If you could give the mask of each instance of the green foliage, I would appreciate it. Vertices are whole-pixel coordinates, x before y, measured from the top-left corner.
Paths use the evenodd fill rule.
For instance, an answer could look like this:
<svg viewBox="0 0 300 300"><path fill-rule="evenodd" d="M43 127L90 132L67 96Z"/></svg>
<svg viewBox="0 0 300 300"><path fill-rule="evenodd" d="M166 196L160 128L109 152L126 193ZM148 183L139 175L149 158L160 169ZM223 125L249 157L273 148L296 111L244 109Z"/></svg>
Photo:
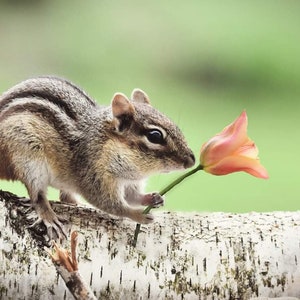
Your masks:
<svg viewBox="0 0 300 300"><path fill-rule="evenodd" d="M0 92L23 79L42 74L56 74L70 79L82 87L101 103L108 104L116 90L129 94L133 88L140 87L149 94L153 104L179 124L196 154L199 153L200 145L237 117L244 108L249 115L249 136L258 144L262 164L268 169L270 177L268 181L260 180L241 173L220 177L199 173L167 195L167 209L181 210L230 211L238 212L249 211L294 210L299 209L298 196L300 192L298 169L300 148L299 132L300 86L299 1L231 2L202 2L196 1L171 3L167 2L111 1L4 1L0 2ZM154 176L149 183L148 190L159 190L179 174ZM1 186L22 194L25 190L10 183L1 182ZM51 190L50 197L58 196Z"/></svg>

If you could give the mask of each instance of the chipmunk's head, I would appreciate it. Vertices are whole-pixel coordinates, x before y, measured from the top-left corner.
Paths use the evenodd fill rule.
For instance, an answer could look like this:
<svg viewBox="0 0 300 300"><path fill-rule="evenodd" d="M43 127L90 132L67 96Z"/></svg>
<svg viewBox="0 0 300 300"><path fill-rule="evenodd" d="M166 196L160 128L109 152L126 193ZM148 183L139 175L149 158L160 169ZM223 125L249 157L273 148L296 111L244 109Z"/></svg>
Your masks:
<svg viewBox="0 0 300 300"><path fill-rule="evenodd" d="M115 134L119 143L119 149L116 149L123 158L127 166L134 165L136 170L143 177L155 172L167 172L192 167L195 162L195 158L191 150L188 146L183 135L178 127L168 118L150 105L149 97L141 90L135 89L132 93L130 101L125 95L119 93L115 94L111 104Z"/></svg>

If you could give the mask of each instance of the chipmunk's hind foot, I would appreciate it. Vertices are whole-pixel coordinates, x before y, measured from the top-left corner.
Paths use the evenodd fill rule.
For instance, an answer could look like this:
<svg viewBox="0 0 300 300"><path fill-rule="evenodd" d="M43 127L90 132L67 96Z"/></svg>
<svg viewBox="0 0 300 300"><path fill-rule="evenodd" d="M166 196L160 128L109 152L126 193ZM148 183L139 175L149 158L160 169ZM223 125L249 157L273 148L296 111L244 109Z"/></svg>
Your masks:
<svg viewBox="0 0 300 300"><path fill-rule="evenodd" d="M34 227L41 225L39 224L44 224L46 228L47 234L50 240L54 239L54 240L67 238L67 236L66 232L62 223L67 221L67 220L61 217L57 216L51 207L49 202L43 194L44 193L39 193L38 197L38 201L33 201L33 206L38 216L38 218L33 224L28 227L31 228L36 228Z"/></svg>

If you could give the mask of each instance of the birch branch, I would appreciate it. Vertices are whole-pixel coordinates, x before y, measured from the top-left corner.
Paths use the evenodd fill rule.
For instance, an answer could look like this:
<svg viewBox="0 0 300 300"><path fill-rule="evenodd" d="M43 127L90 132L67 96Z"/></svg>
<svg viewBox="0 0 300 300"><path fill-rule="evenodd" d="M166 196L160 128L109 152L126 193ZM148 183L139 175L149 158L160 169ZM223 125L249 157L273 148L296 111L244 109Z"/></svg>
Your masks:
<svg viewBox="0 0 300 300"><path fill-rule="evenodd" d="M128 220L120 220L90 208L75 207L59 203L51 203L56 213L68 219L67 232L78 231L78 269L83 279L90 287L97 299L251 299L261 297L289 297L300 298L300 212L282 212L237 214L221 213L183 213L155 212L155 223L148 226L142 226L136 248L131 247L135 224ZM29 223L27 218L32 215L31 210L21 205L19 198L8 193L0 192L0 210L2 217L0 221L0 299L40 299L73 299L63 280L58 274L50 258L43 249L44 240L42 236L43 229L35 231L25 228Z"/></svg>

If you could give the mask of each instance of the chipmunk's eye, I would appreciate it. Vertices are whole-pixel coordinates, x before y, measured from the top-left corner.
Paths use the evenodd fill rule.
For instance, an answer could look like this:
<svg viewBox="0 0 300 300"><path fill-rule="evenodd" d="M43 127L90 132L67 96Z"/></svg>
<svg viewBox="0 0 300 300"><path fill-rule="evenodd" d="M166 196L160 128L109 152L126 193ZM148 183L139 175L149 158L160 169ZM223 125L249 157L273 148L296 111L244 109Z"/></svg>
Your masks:
<svg viewBox="0 0 300 300"><path fill-rule="evenodd" d="M162 132L157 129L152 129L150 130L146 133L147 140L148 139L151 143L158 144L163 144L164 142L164 138Z"/></svg>

